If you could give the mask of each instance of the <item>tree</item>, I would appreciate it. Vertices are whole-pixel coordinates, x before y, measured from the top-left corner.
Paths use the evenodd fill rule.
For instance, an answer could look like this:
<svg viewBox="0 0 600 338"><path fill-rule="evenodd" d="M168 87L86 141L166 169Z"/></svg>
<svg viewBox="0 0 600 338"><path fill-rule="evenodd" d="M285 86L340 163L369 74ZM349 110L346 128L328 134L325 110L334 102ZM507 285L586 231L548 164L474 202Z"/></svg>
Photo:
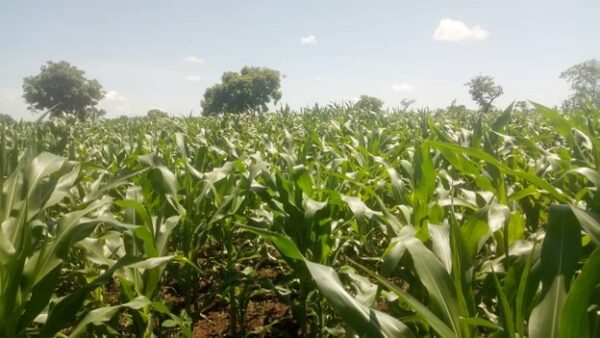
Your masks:
<svg viewBox="0 0 600 338"><path fill-rule="evenodd" d="M101 110L94 109L96 105L104 96L104 92L99 82L94 79L90 80L83 76L85 72L71 65L67 61L54 62L50 61L41 67L41 72L37 75L24 78L23 87L25 101L29 104L29 108L33 110L49 110L51 116L74 115L81 119L88 117Z"/></svg>
<svg viewBox="0 0 600 338"><path fill-rule="evenodd" d="M400 112L402 113L407 113L411 105L413 105L416 101L416 99L403 98L400 103Z"/></svg>
<svg viewBox="0 0 600 338"><path fill-rule="evenodd" d="M93 119L97 119L101 117L103 117L108 113L103 109L99 109L95 107L91 107L85 110L85 117L88 117Z"/></svg>
<svg viewBox="0 0 600 338"><path fill-rule="evenodd" d="M148 111L147 114L148 117L153 119L158 118L166 118L168 117L168 113L163 111L159 109L152 109Z"/></svg>
<svg viewBox="0 0 600 338"><path fill-rule="evenodd" d="M527 101L519 100L514 103L513 110L520 113L524 113L529 111L531 109L529 103L528 105Z"/></svg>
<svg viewBox="0 0 600 338"><path fill-rule="evenodd" d="M446 108L446 111L451 112L463 113L468 111L467 107L463 104L458 104L456 99L453 99L453 100L450 105Z"/></svg>
<svg viewBox="0 0 600 338"><path fill-rule="evenodd" d="M568 82L573 93L563 104L563 109L579 109L585 107L588 101L597 106L600 106L600 61L592 59L573 66L564 71L560 74L560 78L564 79Z"/></svg>
<svg viewBox="0 0 600 338"><path fill-rule="evenodd" d="M478 75L473 78L467 83L464 85L469 87L469 92L472 98L480 107L483 112L486 113L492 108L494 100L503 94L503 89L500 85L496 84L494 78L490 76L482 75Z"/></svg>
<svg viewBox="0 0 600 338"><path fill-rule="evenodd" d="M10 124L15 123L15 121L14 119L11 115L0 113L0 123L6 124Z"/></svg>
<svg viewBox="0 0 600 338"><path fill-rule="evenodd" d="M245 66L239 73L235 72L225 72L221 78L222 82L215 85L207 89L201 104L204 115L214 115L224 113L240 114L246 112L256 112L260 113L264 112L268 109L267 105L272 101L276 103L281 99L280 82L280 75L279 71L266 68Z"/></svg>
<svg viewBox="0 0 600 338"><path fill-rule="evenodd" d="M365 95L361 95L359 99L354 106L356 108L368 111L377 112L381 112L384 102L380 99L376 97Z"/></svg>

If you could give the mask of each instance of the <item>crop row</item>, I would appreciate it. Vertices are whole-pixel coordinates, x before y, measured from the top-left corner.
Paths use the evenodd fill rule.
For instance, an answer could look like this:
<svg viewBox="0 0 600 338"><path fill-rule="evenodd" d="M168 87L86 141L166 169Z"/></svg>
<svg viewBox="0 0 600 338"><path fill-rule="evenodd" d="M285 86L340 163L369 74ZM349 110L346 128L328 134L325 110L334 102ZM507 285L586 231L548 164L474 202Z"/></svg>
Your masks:
<svg viewBox="0 0 600 338"><path fill-rule="evenodd" d="M90 122L62 119L45 122L0 124L0 337L105 335L112 336L342 336L346 334L368 337L592 337L600 334L599 298L600 272L600 171L599 111L558 112L538 105L529 113L500 112L481 115L454 111L389 115L342 107L317 108L297 114L286 111L272 114L190 118L135 118Z"/></svg>

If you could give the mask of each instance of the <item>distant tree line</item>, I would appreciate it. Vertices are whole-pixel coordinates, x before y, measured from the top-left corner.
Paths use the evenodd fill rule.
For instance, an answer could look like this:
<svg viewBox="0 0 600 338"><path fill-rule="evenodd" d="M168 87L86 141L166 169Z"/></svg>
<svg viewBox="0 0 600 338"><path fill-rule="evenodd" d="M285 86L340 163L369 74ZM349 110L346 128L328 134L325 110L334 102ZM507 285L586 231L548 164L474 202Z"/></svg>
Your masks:
<svg viewBox="0 0 600 338"><path fill-rule="evenodd" d="M23 78L23 96L29 108L34 111L46 111L53 117L71 115L81 119L102 117L106 112L96 106L106 95L98 80L85 78L85 72L65 61L55 62L50 61L42 66L39 74ZM282 96L280 80L282 76L279 71L267 68L245 66L238 72L224 72L220 82L206 89L201 105L204 115L255 113L262 113L268 110L268 104L279 102ZM600 106L600 61L592 59L573 66L561 73L560 77L568 82L572 93L563 104L564 110L583 109L591 105ZM468 87L472 99L484 113L492 111L495 100L504 93L502 86L498 85L493 77L486 75L477 75L464 85ZM384 102L377 97L362 95L354 105L354 108L376 112L382 112ZM168 117L168 113L157 109L148 110L147 116L153 118ZM403 99L400 108L395 111L405 112L415 100ZM527 103L522 100L515 104L516 110L527 110ZM0 121L13 120L9 115L0 114ZM459 106L452 103L453 110Z"/></svg>

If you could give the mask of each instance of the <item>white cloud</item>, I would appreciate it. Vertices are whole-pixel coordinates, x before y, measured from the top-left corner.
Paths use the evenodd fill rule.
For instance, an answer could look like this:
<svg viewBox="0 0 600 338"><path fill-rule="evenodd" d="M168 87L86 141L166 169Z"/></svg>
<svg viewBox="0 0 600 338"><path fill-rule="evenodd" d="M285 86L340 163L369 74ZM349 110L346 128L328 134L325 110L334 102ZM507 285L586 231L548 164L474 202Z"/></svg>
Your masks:
<svg viewBox="0 0 600 338"><path fill-rule="evenodd" d="M437 28L434 33L434 39L440 41L451 41L453 42L465 40L484 40L489 36L489 32L480 26L477 25L470 27L461 21L446 18L441 20Z"/></svg>
<svg viewBox="0 0 600 338"><path fill-rule="evenodd" d="M393 84L392 87L395 91L407 91L412 89L412 85L411 87L408 83L405 82L404 82L397 84Z"/></svg>
<svg viewBox="0 0 600 338"><path fill-rule="evenodd" d="M317 43L317 39L315 35L309 35L305 37L300 37L302 38L300 40L302 44L309 45L316 45Z"/></svg>
<svg viewBox="0 0 600 338"><path fill-rule="evenodd" d="M192 82L198 82L202 80L201 76L197 75L190 75L185 77L185 80Z"/></svg>
<svg viewBox="0 0 600 338"><path fill-rule="evenodd" d="M114 115L113 113L119 113L121 114L130 113L131 109L129 102L125 96L115 90L107 91L103 100L100 105L100 107L106 110L110 115Z"/></svg>
<svg viewBox="0 0 600 338"><path fill-rule="evenodd" d="M188 56L183 59L184 62L192 64L200 64L204 62L204 60L200 58L193 56Z"/></svg>
<svg viewBox="0 0 600 338"><path fill-rule="evenodd" d="M316 75L314 79L317 81L320 81L324 79L325 78L321 75Z"/></svg>
<svg viewBox="0 0 600 338"><path fill-rule="evenodd" d="M119 101L123 102L126 101L125 97L117 91L115 90L111 90L107 92L105 96L105 99L109 101Z"/></svg>

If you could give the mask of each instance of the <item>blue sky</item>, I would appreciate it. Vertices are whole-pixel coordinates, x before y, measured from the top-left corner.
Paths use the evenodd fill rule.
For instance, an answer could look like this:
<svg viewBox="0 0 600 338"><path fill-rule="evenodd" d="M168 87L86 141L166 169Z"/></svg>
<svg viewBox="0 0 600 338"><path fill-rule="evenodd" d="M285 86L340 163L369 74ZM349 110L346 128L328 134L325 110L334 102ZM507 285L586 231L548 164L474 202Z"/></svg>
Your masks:
<svg viewBox="0 0 600 338"><path fill-rule="evenodd" d="M416 98L416 107L445 107L455 98L461 103L473 106L464 83L477 74L493 75L506 92L498 101L501 107L516 99L529 99L549 105L559 104L568 94L568 86L557 76L571 65L593 58L600 58L600 30L597 25L600 14L600 0L534 0L420 1L337 0L291 1L278 0L212 1L109 1L54 1L0 0L0 112L27 119L33 118L21 97L22 77L37 74L41 65L48 60L66 60L86 71L87 76L98 79L108 94L100 104L111 116L143 114L150 108L159 107L175 114L200 113L199 103L206 88L217 82L224 71L239 70L243 65L263 66L280 70L287 77L282 81L283 101L296 108L316 102L323 103L352 99L364 94L381 97L388 106L397 106L402 98Z"/></svg>

